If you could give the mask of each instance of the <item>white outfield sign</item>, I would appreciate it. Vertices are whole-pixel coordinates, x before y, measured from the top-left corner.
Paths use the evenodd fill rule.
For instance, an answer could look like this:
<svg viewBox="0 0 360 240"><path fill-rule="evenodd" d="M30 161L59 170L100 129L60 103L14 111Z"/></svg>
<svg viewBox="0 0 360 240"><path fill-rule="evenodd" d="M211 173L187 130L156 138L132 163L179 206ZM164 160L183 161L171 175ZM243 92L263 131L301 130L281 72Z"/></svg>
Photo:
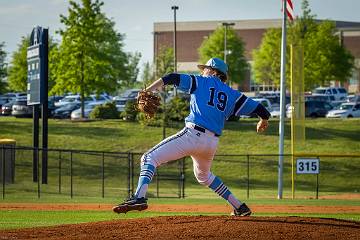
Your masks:
<svg viewBox="0 0 360 240"><path fill-rule="evenodd" d="M319 159L317 158L298 158L296 161L296 173L299 174L319 174L320 166Z"/></svg>

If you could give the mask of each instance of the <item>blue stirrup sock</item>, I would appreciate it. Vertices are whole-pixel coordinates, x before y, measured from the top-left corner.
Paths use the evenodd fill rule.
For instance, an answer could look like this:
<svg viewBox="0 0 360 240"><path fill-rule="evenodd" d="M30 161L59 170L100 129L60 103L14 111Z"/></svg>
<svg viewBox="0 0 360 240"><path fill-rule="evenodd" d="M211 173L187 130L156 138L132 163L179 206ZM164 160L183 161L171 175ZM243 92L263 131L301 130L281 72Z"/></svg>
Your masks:
<svg viewBox="0 0 360 240"><path fill-rule="evenodd" d="M155 173L155 166L147 163L143 165L142 164L138 183L138 185L136 190L135 195L137 198L141 198L145 197L146 193L148 189L148 186L152 179Z"/></svg>
<svg viewBox="0 0 360 240"><path fill-rule="evenodd" d="M237 209L240 207L241 203L230 191L227 186L223 183L221 179L216 176L213 181L209 186L212 190L227 201L233 208Z"/></svg>

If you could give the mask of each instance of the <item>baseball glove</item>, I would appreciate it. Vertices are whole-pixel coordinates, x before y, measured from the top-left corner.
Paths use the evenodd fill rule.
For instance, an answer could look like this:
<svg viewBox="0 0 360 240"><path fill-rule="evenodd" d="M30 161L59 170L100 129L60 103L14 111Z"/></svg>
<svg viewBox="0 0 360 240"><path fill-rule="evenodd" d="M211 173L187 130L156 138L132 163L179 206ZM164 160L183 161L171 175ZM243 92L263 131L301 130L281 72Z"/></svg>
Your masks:
<svg viewBox="0 0 360 240"><path fill-rule="evenodd" d="M142 112L145 113L146 118L151 119L149 118L153 118L158 109L160 105L160 97L156 95L153 92L149 91L143 90L139 92L137 100L137 107L141 113Z"/></svg>

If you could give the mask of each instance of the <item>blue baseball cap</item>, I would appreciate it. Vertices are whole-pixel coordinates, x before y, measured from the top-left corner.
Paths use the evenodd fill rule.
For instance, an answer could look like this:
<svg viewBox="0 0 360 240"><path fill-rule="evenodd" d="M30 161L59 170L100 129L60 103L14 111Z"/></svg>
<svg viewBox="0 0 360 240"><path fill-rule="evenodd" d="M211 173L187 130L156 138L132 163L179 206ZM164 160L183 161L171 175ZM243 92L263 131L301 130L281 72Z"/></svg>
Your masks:
<svg viewBox="0 0 360 240"><path fill-rule="evenodd" d="M200 70L202 70L206 67L210 67L219 71L226 75L228 70L228 67L226 63L222 60L218 58L210 58L207 63L204 66L203 64L197 65Z"/></svg>

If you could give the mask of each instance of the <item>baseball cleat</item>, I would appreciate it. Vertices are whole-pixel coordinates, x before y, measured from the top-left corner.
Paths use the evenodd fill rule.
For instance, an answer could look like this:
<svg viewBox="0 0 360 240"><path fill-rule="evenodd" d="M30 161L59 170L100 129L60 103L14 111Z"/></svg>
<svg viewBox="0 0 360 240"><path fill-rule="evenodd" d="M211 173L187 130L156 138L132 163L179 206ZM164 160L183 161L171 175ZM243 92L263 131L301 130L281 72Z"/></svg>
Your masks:
<svg viewBox="0 0 360 240"><path fill-rule="evenodd" d="M245 203L243 203L243 205L242 203L238 209L234 209L234 211L230 214L233 216L250 216L252 212L251 211Z"/></svg>
<svg viewBox="0 0 360 240"><path fill-rule="evenodd" d="M113 207L113 211L116 213L126 213L129 211L137 210L140 211L147 209L148 207L146 198L137 198L134 196L133 196L126 200L122 203L118 205Z"/></svg>

